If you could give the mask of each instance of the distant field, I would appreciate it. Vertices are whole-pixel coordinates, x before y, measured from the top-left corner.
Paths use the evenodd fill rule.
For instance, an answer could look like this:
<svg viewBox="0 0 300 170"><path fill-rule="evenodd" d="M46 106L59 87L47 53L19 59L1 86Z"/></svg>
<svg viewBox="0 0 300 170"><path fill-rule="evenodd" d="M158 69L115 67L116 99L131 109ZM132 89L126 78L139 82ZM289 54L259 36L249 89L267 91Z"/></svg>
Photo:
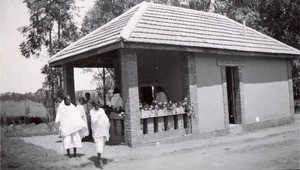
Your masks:
<svg viewBox="0 0 300 170"><path fill-rule="evenodd" d="M1 113L1 115L6 114L6 116L24 116L25 114L25 102L27 107L29 104L30 112L29 116L34 117L46 117L46 111L44 106L40 103L29 101L22 101L18 102L12 101L0 101L1 103L0 107Z"/></svg>

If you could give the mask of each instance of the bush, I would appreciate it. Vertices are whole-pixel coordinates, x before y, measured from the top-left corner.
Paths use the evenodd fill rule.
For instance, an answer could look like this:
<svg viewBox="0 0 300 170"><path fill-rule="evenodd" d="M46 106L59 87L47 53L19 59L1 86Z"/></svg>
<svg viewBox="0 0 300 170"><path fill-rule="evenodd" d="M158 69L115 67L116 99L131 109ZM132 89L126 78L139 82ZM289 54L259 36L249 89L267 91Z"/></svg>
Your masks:
<svg viewBox="0 0 300 170"><path fill-rule="evenodd" d="M36 124L47 123L47 118L45 117L35 117L19 116L1 116L1 117L0 121L1 125L11 125L11 124L15 125L28 124L33 124L31 123L38 125Z"/></svg>

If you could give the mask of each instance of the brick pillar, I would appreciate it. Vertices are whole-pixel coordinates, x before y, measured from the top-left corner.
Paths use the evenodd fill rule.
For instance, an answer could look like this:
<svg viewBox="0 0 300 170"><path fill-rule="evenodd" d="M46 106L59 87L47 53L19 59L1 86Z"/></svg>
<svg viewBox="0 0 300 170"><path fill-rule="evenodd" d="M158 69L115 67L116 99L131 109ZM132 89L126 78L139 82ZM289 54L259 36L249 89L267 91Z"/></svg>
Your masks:
<svg viewBox="0 0 300 170"><path fill-rule="evenodd" d="M137 56L136 51L127 49L121 49L119 52L120 69L121 77L122 93L125 109L125 116L124 120L125 130L125 142L128 146L133 147L139 146L140 144L139 136L143 135L140 129L140 119L139 102L138 79L137 60Z"/></svg>
<svg viewBox="0 0 300 170"><path fill-rule="evenodd" d="M293 118L295 113L294 98L293 86L292 75L292 63L291 59L287 59L286 62L287 60L286 64L287 62L287 69L288 81L289 95L290 109L290 113L292 116Z"/></svg>
<svg viewBox="0 0 300 170"><path fill-rule="evenodd" d="M63 65L63 89L65 94L70 95L72 103L74 104L76 103L75 100L75 94L74 77L74 67L70 65Z"/></svg>
<svg viewBox="0 0 300 170"><path fill-rule="evenodd" d="M199 128L198 124L199 120L198 107L198 103L197 94L198 96L197 89L197 82L196 67L195 54L193 53L183 53L182 57L181 58L181 70L182 82L183 88L182 86L183 97L188 97L188 100L192 103L195 113L194 111L194 116L192 116L190 133L197 133L199 132Z"/></svg>

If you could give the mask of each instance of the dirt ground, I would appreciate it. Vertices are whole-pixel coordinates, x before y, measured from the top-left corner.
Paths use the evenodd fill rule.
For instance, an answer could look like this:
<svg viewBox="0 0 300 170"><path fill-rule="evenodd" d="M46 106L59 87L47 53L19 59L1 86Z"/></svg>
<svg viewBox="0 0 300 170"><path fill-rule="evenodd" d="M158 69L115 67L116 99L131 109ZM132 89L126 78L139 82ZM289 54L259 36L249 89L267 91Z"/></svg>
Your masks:
<svg viewBox="0 0 300 170"><path fill-rule="evenodd" d="M276 127L257 130L252 132L201 139L194 139L177 143L168 143L152 146L147 146L139 148L130 148L124 145L114 146L106 146L104 154L105 164L104 169L152 169L249 169L299 169L300 150L299 129L299 115L296 115L296 119L293 123ZM2 150L1 153L1 165L2 169L100 169L94 165L97 159L94 149L94 144L90 142L83 142L83 148L77 149L80 157L76 158L68 158L65 153L61 148L61 144L57 135L49 135L47 136L40 136L20 138L8 138L1 141Z"/></svg>
<svg viewBox="0 0 300 170"><path fill-rule="evenodd" d="M180 169L178 170L185 169L241 169L248 170L271 169L299 169L299 131L285 129L288 131L271 134L267 136L260 136L260 133L256 132L252 137L242 141L234 142L235 137L232 137L233 142L229 143L207 145L207 147L201 148L196 148L192 150L178 152L168 155L142 160L137 160L116 164L108 164L107 169L113 170L122 169L135 170L141 169L145 170L158 169L173 169L171 170Z"/></svg>

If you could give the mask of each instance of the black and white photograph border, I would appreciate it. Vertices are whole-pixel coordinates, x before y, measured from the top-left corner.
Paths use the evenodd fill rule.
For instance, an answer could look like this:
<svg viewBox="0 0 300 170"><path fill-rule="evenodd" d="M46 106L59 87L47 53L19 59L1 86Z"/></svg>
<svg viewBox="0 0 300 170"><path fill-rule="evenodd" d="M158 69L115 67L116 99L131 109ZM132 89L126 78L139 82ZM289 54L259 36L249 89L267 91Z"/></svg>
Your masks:
<svg viewBox="0 0 300 170"><path fill-rule="evenodd" d="M14 1L4 0L0 5L1 19L0 91L1 131L1 169L159 169L300 169L300 131L299 127L300 113L300 25L299 21L300 1L296 0L260 1L224 0L106 0L44 0L38 1L32 0Z"/></svg>

